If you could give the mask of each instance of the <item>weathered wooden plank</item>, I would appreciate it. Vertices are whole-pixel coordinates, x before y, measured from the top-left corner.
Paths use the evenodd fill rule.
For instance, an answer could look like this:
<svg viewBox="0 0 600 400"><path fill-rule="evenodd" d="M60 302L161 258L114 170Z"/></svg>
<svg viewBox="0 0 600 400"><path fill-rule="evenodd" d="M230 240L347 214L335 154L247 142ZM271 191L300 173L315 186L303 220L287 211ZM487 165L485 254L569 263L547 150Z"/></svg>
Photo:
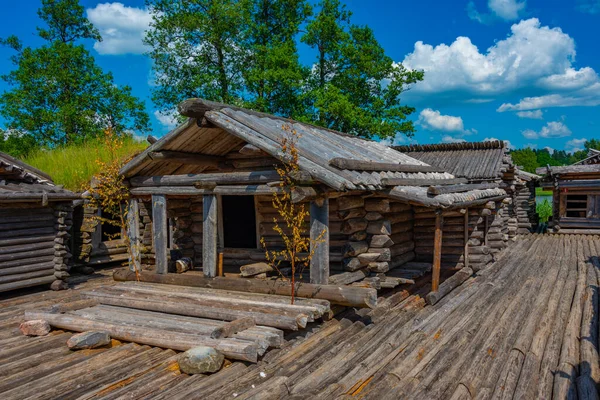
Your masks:
<svg viewBox="0 0 600 400"><path fill-rule="evenodd" d="M450 193L457 193L464 192L472 190L477 190L494 189L500 186L496 183L482 183L478 184L461 184L457 185L435 186L430 186L427 192L431 195L438 195Z"/></svg>
<svg viewBox="0 0 600 400"><path fill-rule="evenodd" d="M141 245L139 225L140 218L139 215L139 207L138 200L134 198L130 198L128 204L128 211L127 216L128 230L127 234L130 241L131 250L132 254L129 254L129 266L132 271L141 271L141 254L140 249Z"/></svg>
<svg viewBox="0 0 600 400"><path fill-rule="evenodd" d="M436 214L435 234L434 239L434 253L433 258L432 281L432 292L436 292L439 288L440 270L442 251L442 239L443 217L439 209Z"/></svg>
<svg viewBox="0 0 600 400"><path fill-rule="evenodd" d="M185 276L178 274L159 275L144 271L140 276L140 281L145 282L163 283L175 285L221 289L244 292L283 295L288 296L291 292L291 286L289 282L279 280L265 281L254 279L246 279L219 277L208 279L202 276L194 275ZM374 308L377 303L377 293L374 289L343 287L332 285L319 285L304 283L296 283L296 296L307 298L324 299L336 304L354 307L367 307ZM117 270L113 276L116 281L132 281L136 280L135 274L131 274L128 270Z"/></svg>
<svg viewBox="0 0 600 400"><path fill-rule="evenodd" d="M398 164L377 162L343 158L334 158L329 160L329 164L337 168L342 169L366 171L378 171L401 172L413 173L420 172L424 173L431 172L444 172L442 169L427 165Z"/></svg>
<svg viewBox="0 0 600 400"><path fill-rule="evenodd" d="M203 251L202 253L203 261L202 265L204 276L209 278L217 276L217 257L218 235L218 204L216 195L203 195L203 241L202 245Z"/></svg>
<svg viewBox="0 0 600 400"><path fill-rule="evenodd" d="M328 285L329 275L329 199L326 197L319 200L314 200L310 202L310 228L311 252L313 255L310 262L310 283Z"/></svg>
<svg viewBox="0 0 600 400"><path fill-rule="evenodd" d="M168 271L168 245L167 206L167 200L165 195L161 194L152 195L153 235L153 242L155 251L155 255L156 265L155 263L156 272L160 274L166 274Z"/></svg>

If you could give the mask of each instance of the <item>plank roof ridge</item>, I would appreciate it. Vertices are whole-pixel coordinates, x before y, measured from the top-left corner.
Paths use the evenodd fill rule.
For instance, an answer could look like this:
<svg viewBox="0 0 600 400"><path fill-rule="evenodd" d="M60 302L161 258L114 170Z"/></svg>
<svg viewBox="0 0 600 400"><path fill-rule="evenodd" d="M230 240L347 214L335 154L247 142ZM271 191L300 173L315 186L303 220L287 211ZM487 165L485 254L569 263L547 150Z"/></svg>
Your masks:
<svg viewBox="0 0 600 400"><path fill-rule="evenodd" d="M477 150L500 149L506 149L505 141L497 140L492 141L472 142L446 143L426 144L416 144L392 146L395 150L402 152L417 152L440 151L465 150Z"/></svg>
<svg viewBox="0 0 600 400"><path fill-rule="evenodd" d="M4 164L8 166L16 167L18 170L22 171L20 174L24 179L29 178L33 178L41 183L53 184L52 178L47 174L40 170L30 165L7 154L0 151L0 165Z"/></svg>

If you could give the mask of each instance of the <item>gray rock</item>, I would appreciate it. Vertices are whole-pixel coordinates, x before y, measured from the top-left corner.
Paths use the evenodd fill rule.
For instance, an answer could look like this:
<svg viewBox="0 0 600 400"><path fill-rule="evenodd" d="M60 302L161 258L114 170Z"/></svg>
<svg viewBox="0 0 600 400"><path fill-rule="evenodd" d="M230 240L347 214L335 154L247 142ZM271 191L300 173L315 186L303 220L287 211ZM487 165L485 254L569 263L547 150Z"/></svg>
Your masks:
<svg viewBox="0 0 600 400"><path fill-rule="evenodd" d="M55 280L51 285L51 289L56 291L61 290L65 290L69 288L68 284L63 280Z"/></svg>
<svg viewBox="0 0 600 400"><path fill-rule="evenodd" d="M183 373L190 374L197 374L213 372L220 370L224 360L224 356L213 348L205 346L197 346L181 354L178 360L180 369Z"/></svg>
<svg viewBox="0 0 600 400"><path fill-rule="evenodd" d="M19 328L21 332L25 335L30 336L42 336L46 335L50 332L51 328L48 322L44 320L32 320L21 323Z"/></svg>
<svg viewBox="0 0 600 400"><path fill-rule="evenodd" d="M67 346L72 350L87 349L95 348L107 345L111 342L111 338L108 332L102 331L89 331L73 335L67 342Z"/></svg>

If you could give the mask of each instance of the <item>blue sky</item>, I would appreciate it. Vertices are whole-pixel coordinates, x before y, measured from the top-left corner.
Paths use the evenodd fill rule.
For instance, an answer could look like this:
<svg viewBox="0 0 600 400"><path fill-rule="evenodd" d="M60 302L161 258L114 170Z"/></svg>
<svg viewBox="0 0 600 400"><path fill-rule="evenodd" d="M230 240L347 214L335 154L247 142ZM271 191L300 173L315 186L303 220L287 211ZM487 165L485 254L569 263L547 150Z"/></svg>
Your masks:
<svg viewBox="0 0 600 400"><path fill-rule="evenodd" d="M516 148L527 146L573 150L581 148L585 139L600 138L600 54L597 43L600 32L600 0L462 0L442 1L422 0L414 2L386 0L347 0L346 4L353 13L353 23L370 25L389 56L406 66L425 70L425 80L415 86L402 97L403 102L415 106L418 110L413 116L418 131L411 141L421 143L460 141L477 141L493 138L507 140ZM170 130L168 118L157 118L151 99L151 61L143 54L141 39L151 17L142 0L113 2L83 0L88 17L100 30L104 38L102 43L87 43L100 66L114 74L117 83L130 85L137 96L144 100L152 119L154 135L161 136ZM36 13L39 3L33 0L3 3L0 37L16 34L28 45L40 44L35 35L35 26L39 24ZM12 67L8 59L12 52L0 47L0 73L8 72ZM309 65L315 56L301 44L300 53L303 61ZM395 143L409 143L400 136ZM0 92L8 88L0 83Z"/></svg>

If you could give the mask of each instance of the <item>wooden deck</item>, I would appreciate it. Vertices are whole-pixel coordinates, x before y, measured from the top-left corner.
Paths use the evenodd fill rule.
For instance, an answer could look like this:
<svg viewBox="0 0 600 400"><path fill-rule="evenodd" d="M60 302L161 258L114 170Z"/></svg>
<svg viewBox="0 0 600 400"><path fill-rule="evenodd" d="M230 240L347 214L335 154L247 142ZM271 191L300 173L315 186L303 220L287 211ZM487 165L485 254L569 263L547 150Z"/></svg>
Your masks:
<svg viewBox="0 0 600 400"><path fill-rule="evenodd" d="M600 378L598 359L598 284L600 240L597 236L533 236L518 241L505 251L501 259L466 282L433 306L424 306L423 298L429 285L416 283L411 294L399 289L379 301L377 309L347 310L328 322L309 325L306 331L289 333L282 348L268 351L257 364L234 362L216 374L189 377L179 372L173 351L147 346L114 342L112 348L71 353L64 344L70 333L55 331L48 337L30 338L19 335L18 325L25 311L77 299L81 291L112 284L108 278L90 280L67 292L38 292L0 300L0 390L3 399L37 399L188 398L219 399L338 398L345 395L374 399L418 398L565 398L579 391L579 399L596 398L595 384Z"/></svg>

